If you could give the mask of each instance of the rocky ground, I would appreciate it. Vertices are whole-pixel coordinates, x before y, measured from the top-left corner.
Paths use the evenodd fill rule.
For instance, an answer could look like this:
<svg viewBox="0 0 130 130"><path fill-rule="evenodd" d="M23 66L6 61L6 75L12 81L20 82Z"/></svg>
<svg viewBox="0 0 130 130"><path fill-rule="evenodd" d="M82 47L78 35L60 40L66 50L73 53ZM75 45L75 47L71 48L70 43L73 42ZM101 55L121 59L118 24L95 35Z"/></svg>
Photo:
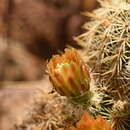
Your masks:
<svg viewBox="0 0 130 130"><path fill-rule="evenodd" d="M25 112L38 97L42 95L44 96L44 93L46 93L50 91L50 85L47 78L44 79L44 80L33 82L25 82L18 84L20 83L11 83L10 81L9 85L6 83L3 85L4 87L0 89L0 115L1 113L0 120L0 130L13 130L14 128L14 124L20 124L25 113Z"/></svg>

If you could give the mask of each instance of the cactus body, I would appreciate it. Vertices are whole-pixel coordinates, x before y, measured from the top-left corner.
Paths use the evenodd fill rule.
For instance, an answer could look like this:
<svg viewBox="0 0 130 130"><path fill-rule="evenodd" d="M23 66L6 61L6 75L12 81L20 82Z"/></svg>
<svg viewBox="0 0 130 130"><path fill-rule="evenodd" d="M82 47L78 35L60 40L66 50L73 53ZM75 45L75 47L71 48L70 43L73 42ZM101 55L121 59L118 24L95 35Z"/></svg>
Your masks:
<svg viewBox="0 0 130 130"><path fill-rule="evenodd" d="M84 26L87 30L88 31L77 38L75 38L78 42L78 43L84 47L84 51L83 54L87 64L90 66L96 85L99 88L100 92L104 92L104 97L102 103L102 109L101 113L111 122L114 129L117 130L125 130L130 129L130 118L129 120L130 114L130 59L130 4L129 4L124 0L120 1L117 5L117 1L119 2L119 0L114 1L110 2L103 1L100 1L102 7L96 10L91 14L87 13L92 18L91 22L85 24ZM121 108L119 107L122 106Z"/></svg>

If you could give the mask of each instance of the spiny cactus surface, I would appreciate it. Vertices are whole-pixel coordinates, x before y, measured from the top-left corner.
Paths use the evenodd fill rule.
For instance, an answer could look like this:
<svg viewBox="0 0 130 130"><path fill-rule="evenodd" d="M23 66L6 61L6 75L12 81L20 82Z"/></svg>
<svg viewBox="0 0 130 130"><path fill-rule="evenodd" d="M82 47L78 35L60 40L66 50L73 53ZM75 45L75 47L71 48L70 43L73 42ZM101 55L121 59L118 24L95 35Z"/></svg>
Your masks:
<svg viewBox="0 0 130 130"><path fill-rule="evenodd" d="M105 116L111 122L114 129L117 130L126 130L130 129L130 73L130 5L127 1L123 0L118 3L116 3L120 1L118 0L114 1L100 1L102 7L96 10L92 13L86 13L92 18L91 22L87 23L86 23L84 27L86 28L87 32L83 34L77 38L74 38L84 47L84 51L83 54L87 64L90 66L96 85L104 95L101 105L102 107L101 114Z"/></svg>

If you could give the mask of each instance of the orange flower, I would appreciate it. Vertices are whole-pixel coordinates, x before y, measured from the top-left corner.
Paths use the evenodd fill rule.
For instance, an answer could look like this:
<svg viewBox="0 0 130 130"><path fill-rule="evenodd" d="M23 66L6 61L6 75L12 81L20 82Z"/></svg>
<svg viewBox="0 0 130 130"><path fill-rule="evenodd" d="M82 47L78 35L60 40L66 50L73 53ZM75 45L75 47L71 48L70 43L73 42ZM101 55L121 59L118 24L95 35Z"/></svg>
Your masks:
<svg viewBox="0 0 130 130"><path fill-rule="evenodd" d="M72 97L80 96L80 95L89 90L90 86L90 76L87 67L76 50L74 49L65 49L65 53L64 54L60 56L61 55L56 55L52 57L52 58L49 62L47 66L50 79L56 91L61 95Z"/></svg>
<svg viewBox="0 0 130 130"><path fill-rule="evenodd" d="M76 128L72 128L69 130L112 130L111 125L105 120L100 116L99 116L95 119L90 116L89 115L85 113L82 117L82 119L76 124Z"/></svg>

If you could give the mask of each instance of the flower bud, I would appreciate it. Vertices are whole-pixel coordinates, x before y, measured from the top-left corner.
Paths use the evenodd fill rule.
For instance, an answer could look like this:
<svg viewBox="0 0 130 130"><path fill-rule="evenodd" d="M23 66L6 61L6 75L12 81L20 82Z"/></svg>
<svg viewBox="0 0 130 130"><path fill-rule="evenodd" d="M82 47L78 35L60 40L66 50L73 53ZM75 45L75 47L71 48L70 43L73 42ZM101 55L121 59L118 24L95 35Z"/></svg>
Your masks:
<svg viewBox="0 0 130 130"><path fill-rule="evenodd" d="M52 57L52 58L49 62L47 66L50 80L52 83L56 91L61 95L71 97L76 97L82 95L86 92L89 91L90 87L90 77L88 69L86 65L83 61L78 53L75 49L65 49L65 53L64 54L60 56L61 55L56 55Z"/></svg>

